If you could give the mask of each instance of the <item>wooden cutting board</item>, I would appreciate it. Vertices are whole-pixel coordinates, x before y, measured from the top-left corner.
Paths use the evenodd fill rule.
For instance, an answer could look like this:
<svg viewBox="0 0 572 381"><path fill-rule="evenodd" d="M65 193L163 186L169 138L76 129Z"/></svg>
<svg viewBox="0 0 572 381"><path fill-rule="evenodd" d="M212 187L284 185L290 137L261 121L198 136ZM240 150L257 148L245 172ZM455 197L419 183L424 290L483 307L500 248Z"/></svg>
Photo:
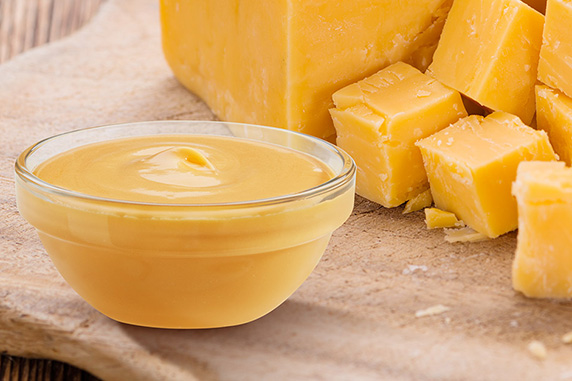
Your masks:
<svg viewBox="0 0 572 381"><path fill-rule="evenodd" d="M448 244L442 231L425 229L422 212L402 216L402 208L388 210L358 197L353 215L343 227L337 230L320 264L300 289L277 310L250 324L230 328L203 330L166 330L137 327L114 322L92 309L60 278L31 227L18 215L14 197L13 161L24 148L42 138L71 129L110 123L166 119L215 119L202 101L177 84L161 55L157 0L110 0L91 23L71 38L30 51L0 67L0 350L18 356L53 358L74 364L104 379L171 380L311 379L520 380L572 379L572 347L561 343L561 336L572 329L572 303L527 299L511 290L510 268L516 242L514 233L487 242ZM543 342L549 351L545 360L536 359L526 348L533 339ZM450 309L439 315L416 317L416 312L440 304Z"/></svg>

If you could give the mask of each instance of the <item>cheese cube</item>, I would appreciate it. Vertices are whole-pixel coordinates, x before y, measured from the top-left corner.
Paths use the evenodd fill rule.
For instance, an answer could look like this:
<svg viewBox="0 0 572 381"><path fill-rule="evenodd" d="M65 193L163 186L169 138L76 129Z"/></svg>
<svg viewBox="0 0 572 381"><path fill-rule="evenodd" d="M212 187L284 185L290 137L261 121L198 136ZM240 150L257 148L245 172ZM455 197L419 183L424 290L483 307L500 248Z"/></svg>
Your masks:
<svg viewBox="0 0 572 381"><path fill-rule="evenodd" d="M561 92L543 85L538 85L536 88L537 127L547 132L551 143L555 151L563 161L570 165L572 164L572 99Z"/></svg>
<svg viewBox="0 0 572 381"><path fill-rule="evenodd" d="M221 120L260 124L286 128L325 138L332 137L335 132L328 110L332 105L331 95L337 90L399 60L410 61L424 70L430 62L452 0L430 0L408 1L391 0L317 1L288 0L280 1L245 0L238 1L216 0L160 0L163 50L168 63L179 81L203 99Z"/></svg>
<svg viewBox="0 0 572 381"><path fill-rule="evenodd" d="M491 109L504 111L517 115L527 124L531 123L535 111L534 102L534 86L536 81L540 47L542 43L543 15L519 0L466 0L454 2L445 25L432 63L427 72L442 82Z"/></svg>
<svg viewBox="0 0 572 381"><path fill-rule="evenodd" d="M570 26L572 22L572 5L569 1L563 0L549 0L547 3L545 25L543 35L543 40L538 67L538 79L551 87L559 89L572 98L572 35L570 32Z"/></svg>
<svg viewBox="0 0 572 381"><path fill-rule="evenodd" d="M372 76L337 91L333 96L334 102L337 107L330 110L337 133L337 144L353 157L357 166L356 193L386 207L396 207L429 188L420 152L414 145L416 140L430 135L466 115L464 107L459 93L439 83L408 64L399 62L384 69Z"/></svg>
<svg viewBox="0 0 572 381"><path fill-rule="evenodd" d="M421 140L416 144L420 147L430 184L435 206L440 209L452 212L474 230L493 238L517 228L517 212L516 203L511 194L511 185L515 178L518 164L525 160L555 160L556 158L545 132L535 130L523 124L518 117L504 112L496 111L485 118L475 115L467 117L427 138Z"/></svg>
<svg viewBox="0 0 572 381"><path fill-rule="evenodd" d="M518 168L516 180L513 186L513 192L517 199L519 219L517 247L512 270L512 280L514 289L529 297L570 298L572 294L572 217L572 170L562 162L522 162Z"/></svg>

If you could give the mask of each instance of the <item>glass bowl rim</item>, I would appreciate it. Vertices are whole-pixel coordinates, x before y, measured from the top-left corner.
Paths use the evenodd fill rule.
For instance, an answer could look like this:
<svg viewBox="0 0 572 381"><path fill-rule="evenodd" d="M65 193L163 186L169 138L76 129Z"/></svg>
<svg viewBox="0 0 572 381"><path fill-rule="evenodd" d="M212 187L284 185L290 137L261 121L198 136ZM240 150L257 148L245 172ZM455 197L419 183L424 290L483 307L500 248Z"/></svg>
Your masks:
<svg viewBox="0 0 572 381"><path fill-rule="evenodd" d="M26 148L17 158L15 162L15 172L22 180L26 181L43 190L58 196L95 202L100 202L129 206L193 208L213 208L244 207L280 204L308 198L338 189L351 182L355 176L357 168L353 158L342 149L331 143L308 134L281 128L246 123L200 120L155 120L147 121L107 124L71 130L56 134L43 139ZM162 203L133 201L96 196L63 188L50 183L39 178L30 171L26 164L28 157L41 147L46 144L62 137L87 131L139 125L149 125L152 124L206 124L255 127L260 129L277 131L281 133L297 135L321 144L328 150L339 157L342 161L342 168L333 178L314 187L297 192L274 197L234 202L202 203ZM286 147L297 151L304 152L294 148ZM149 134L143 134L140 136L152 136ZM120 139L125 137L115 137Z"/></svg>

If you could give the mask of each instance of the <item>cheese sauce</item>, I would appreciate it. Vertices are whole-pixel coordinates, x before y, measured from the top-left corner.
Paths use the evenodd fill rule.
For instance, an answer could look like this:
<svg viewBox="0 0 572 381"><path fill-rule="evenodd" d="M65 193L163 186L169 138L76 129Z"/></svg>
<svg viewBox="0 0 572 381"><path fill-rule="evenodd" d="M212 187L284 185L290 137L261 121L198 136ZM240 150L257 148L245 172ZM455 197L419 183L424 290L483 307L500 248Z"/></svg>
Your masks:
<svg viewBox="0 0 572 381"><path fill-rule="evenodd" d="M151 203L170 203L193 204L236 202L269 198L299 192L320 185L333 177L332 171L326 164L304 153L270 144L243 139L201 135L188 136L182 135L127 138L85 145L60 154L41 164L34 172L39 178L63 188L90 195L120 200Z"/></svg>

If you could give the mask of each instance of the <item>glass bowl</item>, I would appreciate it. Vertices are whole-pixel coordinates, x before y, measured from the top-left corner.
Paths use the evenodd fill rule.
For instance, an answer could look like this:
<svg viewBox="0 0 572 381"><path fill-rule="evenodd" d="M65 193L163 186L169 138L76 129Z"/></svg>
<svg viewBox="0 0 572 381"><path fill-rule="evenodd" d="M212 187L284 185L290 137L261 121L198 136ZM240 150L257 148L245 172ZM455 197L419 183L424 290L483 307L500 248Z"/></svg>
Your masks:
<svg viewBox="0 0 572 381"><path fill-rule="evenodd" d="M16 188L18 208L22 216L35 227L44 246L58 270L73 289L93 307L114 320L137 325L167 328L207 328L237 325L254 320L270 312L288 298L307 278L323 254L333 231L343 224L353 210L356 168L350 156L330 143L310 136L282 129L235 123L192 121L157 121L104 126L72 131L45 139L25 150L16 161ZM205 204L169 204L133 202L97 197L68 190L46 182L34 175L35 168L46 160L70 149L91 143L138 136L155 136L161 134L183 134L216 135L260 141L294 149L312 156L326 163L333 171L335 177L317 186L300 192L272 198L229 203Z"/></svg>

